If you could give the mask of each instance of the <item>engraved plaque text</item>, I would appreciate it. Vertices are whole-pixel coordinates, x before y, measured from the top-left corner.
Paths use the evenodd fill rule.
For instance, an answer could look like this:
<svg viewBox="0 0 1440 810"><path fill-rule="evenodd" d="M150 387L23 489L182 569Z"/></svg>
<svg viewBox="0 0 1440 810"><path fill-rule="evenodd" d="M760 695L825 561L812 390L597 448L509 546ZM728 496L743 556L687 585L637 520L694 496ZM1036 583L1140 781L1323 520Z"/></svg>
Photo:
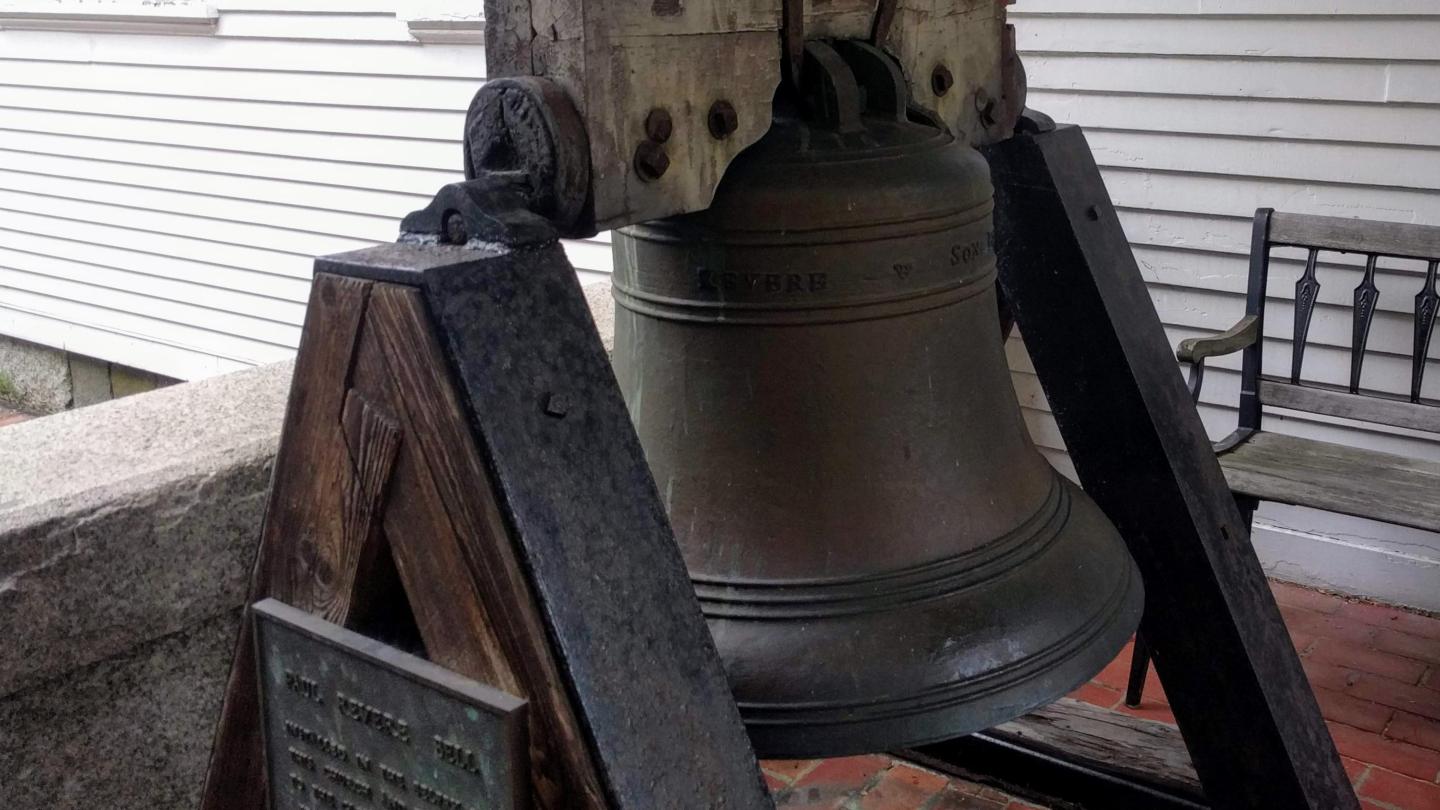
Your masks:
<svg viewBox="0 0 1440 810"><path fill-rule="evenodd" d="M271 810L523 810L527 805L527 743L524 701L270 599L253 606Z"/></svg>

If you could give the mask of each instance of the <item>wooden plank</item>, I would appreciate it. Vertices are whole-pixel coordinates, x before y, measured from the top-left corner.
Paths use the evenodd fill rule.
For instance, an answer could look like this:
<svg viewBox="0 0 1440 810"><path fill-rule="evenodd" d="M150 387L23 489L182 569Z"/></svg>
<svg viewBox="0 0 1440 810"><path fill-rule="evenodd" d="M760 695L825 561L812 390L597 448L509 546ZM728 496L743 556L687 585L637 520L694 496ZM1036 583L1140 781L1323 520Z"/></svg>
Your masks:
<svg viewBox="0 0 1440 810"><path fill-rule="evenodd" d="M34 132L0 130L0 147L10 151L82 158L97 162L117 162L142 166L155 166L223 177L255 177L295 183L371 189L383 192L429 196L440 186L459 179L459 165L449 169L427 169L376 163L352 163L337 159L340 155L324 160L228 151L218 147L196 148L164 144L108 141L101 137L87 137ZM211 182L229 182L218 179Z"/></svg>
<svg viewBox="0 0 1440 810"><path fill-rule="evenodd" d="M464 112L462 108L443 110L383 109L371 107L328 105L298 105L278 102L226 99L209 99L72 90L57 93L50 88L0 85L0 107L82 113L112 119L118 117L167 122L223 125L241 120L255 124L263 122L273 130L339 135L366 135L407 140L422 132L428 137L451 138L458 145L463 129ZM363 54L350 52L343 59L363 59ZM173 45L164 49L148 48L152 53L169 53ZM100 43L129 38L106 37ZM324 81L323 74L314 80Z"/></svg>
<svg viewBox="0 0 1440 810"><path fill-rule="evenodd" d="M402 435L393 417L358 391L352 389L347 392L342 415L342 427L352 473L342 494L343 511L340 516L342 537L336 562L336 579L331 596L345 603L334 606L344 620L367 613L372 607L371 600L380 596L369 592L362 579L376 570L376 557L384 551L381 515ZM328 607L314 612L328 617L332 610Z"/></svg>
<svg viewBox="0 0 1440 810"><path fill-rule="evenodd" d="M960 140L973 144L989 142L1004 134L984 124L976 108L976 91L983 89L991 99L1002 99L1003 49L1005 40L1006 4L985 0L898 0L887 40L878 43L894 56L909 81L912 97L916 103L934 111ZM936 63L945 63L954 76L955 86L943 95L936 96L928 79Z"/></svg>
<svg viewBox="0 0 1440 810"><path fill-rule="evenodd" d="M172 274L174 265L157 259L155 271L142 265L139 270L95 264L67 256L61 257L32 250L13 250L5 244L8 232L0 231L0 266L72 281L89 282L102 289L127 290L145 296L178 302L197 303L234 313L302 327L304 318L304 298L297 301L257 295L243 289L246 273L214 267L197 281L194 266L188 266L189 274ZM31 240L30 245L44 245L42 240ZM227 283L241 287L236 289L219 286ZM298 342L298 332L290 342Z"/></svg>
<svg viewBox="0 0 1440 810"><path fill-rule="evenodd" d="M1259 433L1219 458L1228 484L1237 492L1265 500L1332 511L1430 531L1440 531L1440 462L1432 461L1272 433Z"/></svg>
<svg viewBox="0 0 1440 810"><path fill-rule="evenodd" d="M1200 299L1204 304L1222 308L1229 304L1233 313L1240 314L1248 285L1248 261L1239 254L1209 253L1194 249L1146 245L1131 241L1137 259L1146 270L1147 282L1153 286L1196 290L1207 297ZM1407 301L1401 292L1418 290L1423 282L1423 262L1395 259L1380 265L1377 271L1377 286L1396 294L1380 297L1379 313L1392 313L1408 321L1413 314L1413 298ZM1317 276L1321 283L1319 307L1349 307L1351 289L1361 268L1323 260L1329 256L1339 257L1344 254L1325 253L1317 265ZM1294 249L1280 249L1271 257L1268 301L1293 301L1293 281L1303 273L1304 261L1297 256L1281 255L1293 253ZM1197 278L1204 278L1204 288L1195 287Z"/></svg>
<svg viewBox="0 0 1440 810"><path fill-rule="evenodd" d="M1137 214L1181 210L1179 216L1196 221L1193 233L1177 234L1157 233L1152 236L1137 228L1131 235L1131 242L1159 247L1177 247L1224 254L1249 255L1249 228L1254 218L1242 214L1283 200L1292 213L1332 215L1342 200L1347 215L1379 220L1393 219L1400 216L1422 222L1440 222L1440 201L1432 190L1385 187L1373 183L1336 185L1305 179L1288 180L1229 174L1212 175L1139 169L1123 166L1118 160L1109 166L1102 165L1102 172L1117 208ZM1322 266L1363 264L1363 257L1350 257L1336 252L1322 256ZM1212 232L1219 238L1210 242L1200 237ZM1279 255L1295 255L1295 250L1284 250Z"/></svg>
<svg viewBox="0 0 1440 810"><path fill-rule="evenodd" d="M462 127L459 122L449 131L442 128L416 130L412 137L398 143L396 138L353 134L340 138L322 131L301 131L259 127L247 117L245 128L212 124L158 120L147 118L45 110L7 109L5 115L10 129L118 141L165 144L180 147L256 153L297 158L377 164L449 171L455 171Z"/></svg>
<svg viewBox="0 0 1440 810"><path fill-rule="evenodd" d="M1296 99L1384 103L1387 99L1391 66L1377 62L1267 59L1219 60L1202 57L1170 56L1159 58L1140 58L1126 54L1087 55L1071 53L1040 53L1022 51L1030 87L1061 92L1109 92L1234 97ZM1420 66L1426 76L1440 75L1440 66L1427 64Z"/></svg>
<svg viewBox="0 0 1440 810"><path fill-rule="evenodd" d="M995 735L1096 764L1103 770L1137 780L1175 785L1200 796L1203 790L1180 731L1170 725L1136 718L1071 699L1065 699L992 730Z"/></svg>
<svg viewBox="0 0 1440 810"><path fill-rule="evenodd" d="M1098 18L1081 13L1066 15L1032 15L1018 26L1021 51L1229 57L1264 57L1302 60L1335 59L1432 62L1440 58L1440 51L1432 46L1440 37L1440 17L1433 14L1413 17L1331 17L1314 15L1278 16L1247 15L1230 17L1193 15L1184 20L1172 15L1141 15Z"/></svg>
<svg viewBox="0 0 1440 810"><path fill-rule="evenodd" d="M1270 243L1278 245L1291 245L1349 252L1422 259L1440 258L1440 227L1434 226L1276 212L1271 218Z"/></svg>
<svg viewBox="0 0 1440 810"><path fill-rule="evenodd" d="M121 287L108 287L89 279L70 279L35 270L26 259L21 266L0 266L0 287L38 298L50 298L62 302L139 315L133 331L139 334L176 330L181 336L177 342L197 346L216 339L216 354L244 354L264 356L270 346L288 349L297 343L301 330L298 325L279 323L272 319L229 311L204 303L204 291L198 297L201 302L178 301L143 293ZM288 351L268 353L277 360L288 356ZM20 303L6 296L10 303Z"/></svg>
<svg viewBox="0 0 1440 810"><path fill-rule="evenodd" d="M1100 163L1163 171L1297 180L1318 183L1390 186L1428 191L1440 186L1440 166L1430 159L1427 150L1365 142L1340 143L1306 140L1235 138L1219 136L1110 130L1093 132L1093 148Z"/></svg>
<svg viewBox="0 0 1440 810"><path fill-rule="evenodd" d="M1157 667L1211 804L1225 808L1347 810L1359 807L1252 547L1242 542L1245 526L1169 349L1169 344L1082 132L1066 127L1032 136L1019 136L985 149L996 184L996 243L999 275L1083 485L1120 530L1147 582L1147 615L1142 629L1155 650Z"/></svg>
<svg viewBox="0 0 1440 810"><path fill-rule="evenodd" d="M1198 810L1209 806L1179 731L1169 725L1136 718L1066 698L1038 711L970 737L900 752L898 756L941 771L995 787L1049 806L1104 808L1108 810ZM1045 773L1044 778L1036 779L1036 771Z"/></svg>
<svg viewBox="0 0 1440 810"><path fill-rule="evenodd" d="M1440 110L1412 105L1389 106L1369 103L1318 103L1306 100L1236 98L1178 95L1184 88L1177 82L1176 95L1157 96L1119 93L1096 95L1060 90L1032 90L1027 97L1027 104L1055 118L1057 122L1084 124L1088 129L1133 130L1182 134L1206 134L1265 139L1349 141L1414 146L1440 146L1440 132L1434 131ZM1369 123L1360 139L1351 122L1362 118ZM1225 211L1244 211L1248 206L1231 201ZM1275 121L1283 121L1283 127L1276 127Z"/></svg>
<svg viewBox="0 0 1440 810"><path fill-rule="evenodd" d="M103 65L149 65L179 71L195 68L217 70L253 69L259 64L272 71L325 75L350 73L447 78L468 78L477 84L485 79L484 60L478 58L474 46L429 44L420 49L411 41L400 43L331 42L284 39L249 40L208 37L203 38L116 36L78 36L62 33L32 32L16 33L0 30L0 55L19 61L56 61ZM322 28L334 17L334 0L311 0L311 5L328 4L332 13L307 18L307 22ZM222 14L233 19L232 11L246 11L233 0L224 0ZM266 0L271 7L293 9L299 0ZM346 0L344 12L364 13L357 0ZM392 0L386 0L382 13L394 14L398 7Z"/></svg>
<svg viewBox="0 0 1440 810"><path fill-rule="evenodd" d="M1440 406L1410 402L1402 397L1378 392L1354 394L1338 386L1316 383L1294 384L1270 377L1262 377L1259 385L1260 397L1263 403L1271 406L1435 433L1440 433Z"/></svg>
<svg viewBox="0 0 1440 810"><path fill-rule="evenodd" d="M5 85L167 96L187 98L249 100L306 104L451 111L464 108L478 83L472 78L429 77L331 73L321 82L297 81L305 75L257 68L189 71L149 65L48 62L44 70L7 70L3 75ZM356 56L345 56L347 65Z"/></svg>
<svg viewBox="0 0 1440 810"><path fill-rule="evenodd" d="M219 196L212 192L230 190L213 188L207 193L146 187L138 188L86 178L73 178L43 173L44 167L31 165L19 170L0 170L6 191L69 201L144 209L193 217L189 229L167 229L210 234L211 226L204 220L222 220L373 241L381 235L392 236L395 229L394 217L336 209L318 210L304 206L303 200L293 198L287 202L268 202L262 199ZM380 195L390 197L381 206L390 211L414 209L415 199L408 195ZM72 217L91 218L82 212L72 212ZM269 240L248 238L242 244Z"/></svg>
<svg viewBox="0 0 1440 810"><path fill-rule="evenodd" d="M153 249L147 251L90 242L71 232L66 235L64 223L52 223L52 231L65 235L50 235L0 227L0 248L53 260L72 261L86 267L101 267L173 280L193 279L198 275L209 289L283 302L285 306L300 309L301 315L293 321L303 324L305 304L309 297L310 285L308 274L289 274L258 271L244 267L233 267L214 260L207 261L168 256ZM299 257L269 251L269 258L282 260L291 259L298 265ZM128 232L134 242L144 241L144 234ZM192 243L192 255L199 252L197 243ZM110 232L128 233L120 228ZM150 247L163 247L163 242Z"/></svg>
<svg viewBox="0 0 1440 810"><path fill-rule="evenodd" d="M210 330L198 325L147 318L146 303L158 311L166 308L141 298L129 312L103 305L103 295L93 291L87 296L99 300L93 303L75 300L61 295L41 295L22 288L18 282L26 280L24 275L8 269L0 269L0 288L5 289L4 306L132 336L143 336L157 342L251 365L286 360L292 353L287 345L254 341L240 334ZM114 357L112 361L123 364L135 362L134 358ZM34 281L39 276L29 276Z"/></svg>
<svg viewBox="0 0 1440 810"><path fill-rule="evenodd" d="M73 353L103 360L134 363L136 357L145 357L146 369L177 379L198 379L248 368L252 365L190 349L140 338L125 332L55 317L50 313L39 313L0 304L0 332L9 337L49 346L63 346Z"/></svg>
<svg viewBox="0 0 1440 810"><path fill-rule="evenodd" d="M530 0L484 0L485 38L485 72L487 76L496 78L529 75L535 70L532 44L535 34L531 27L532 12Z"/></svg>
<svg viewBox="0 0 1440 810"><path fill-rule="evenodd" d="M381 284L372 297L371 316L357 359L356 380L380 389L406 425L407 445L399 467L406 497L392 499L386 518L386 531L429 657L439 664L530 700L532 785L537 806L551 810L604 808L603 791L553 655L531 591L493 497L494 487L485 472L419 294L414 289Z"/></svg>
<svg viewBox="0 0 1440 810"><path fill-rule="evenodd" d="M353 474L342 425L350 362L372 285L358 280L322 275L315 282L289 400L266 517L250 587L250 602L269 596L309 611L322 611L328 620L343 624L349 611L351 595L335 586L357 580L343 565L365 558L347 547L344 525L332 517L345 511L343 500ZM201 810L262 809L266 796L258 722L259 708L251 624L247 619L241 627L201 802Z"/></svg>
<svg viewBox="0 0 1440 810"><path fill-rule="evenodd" d="M39 232L74 237L81 228L94 237L107 239L104 244L124 246L132 244L145 251L175 255L189 253L202 262L231 263L271 251L289 253L291 258L283 257L273 272L301 275L307 251L317 248L353 249L374 243L374 238L362 239L178 214L77 201L72 202L33 194L6 194L0 208L6 214L0 219L7 229L29 231L32 222L49 220L52 227ZM18 163L9 152L0 155L0 163ZM197 186L204 184L204 177L190 177ZM200 249L192 252L186 248L197 243Z"/></svg>
<svg viewBox="0 0 1440 810"><path fill-rule="evenodd" d="M1260 324L1258 316L1248 315L1224 332L1205 338L1191 338L1180 342L1176 357L1183 362L1191 363L1211 357L1230 354L1253 344L1259 336Z"/></svg>
<svg viewBox="0 0 1440 810"><path fill-rule="evenodd" d="M1273 17L1346 16L1356 15L1368 17L1383 15L1421 16L1435 13L1433 0L1329 0L1321 5L1309 0L1189 0L1126 0L1077 7L1072 0L1027 0L1010 13L1018 18L1040 15L1084 16L1103 19L1114 16L1163 15L1180 25L1188 18L1269 16Z"/></svg>

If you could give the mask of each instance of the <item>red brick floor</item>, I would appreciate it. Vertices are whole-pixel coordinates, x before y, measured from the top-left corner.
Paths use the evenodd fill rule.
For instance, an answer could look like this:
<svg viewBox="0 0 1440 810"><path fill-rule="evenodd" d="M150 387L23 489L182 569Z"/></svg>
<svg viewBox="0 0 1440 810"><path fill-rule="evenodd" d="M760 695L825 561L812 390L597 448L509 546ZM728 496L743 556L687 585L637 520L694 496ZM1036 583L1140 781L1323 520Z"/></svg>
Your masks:
<svg viewBox="0 0 1440 810"><path fill-rule="evenodd" d="M4 427L8 425L17 423L32 418L30 415L17 411L0 407L0 427Z"/></svg>
<svg viewBox="0 0 1440 810"><path fill-rule="evenodd" d="M838 810L1044 810L1037 805L1023 802L996 790L945 776L881 755L823 760L767 761L762 763L762 771L775 796L777 807L786 810L797 808Z"/></svg>
<svg viewBox="0 0 1440 810"><path fill-rule="evenodd" d="M1440 619L1276 583L1273 589L1322 710L1363 806L1369 810L1440 810ZM1014 810L1037 807L991 789L952 779L879 755L843 759L763 762L761 766L781 808L825 808L829 810ZM1174 717L1152 669L1141 706L1132 709L1123 705L1123 690L1129 673L1130 645L1094 679L1072 694L1073 698L1154 721L1174 724Z"/></svg>

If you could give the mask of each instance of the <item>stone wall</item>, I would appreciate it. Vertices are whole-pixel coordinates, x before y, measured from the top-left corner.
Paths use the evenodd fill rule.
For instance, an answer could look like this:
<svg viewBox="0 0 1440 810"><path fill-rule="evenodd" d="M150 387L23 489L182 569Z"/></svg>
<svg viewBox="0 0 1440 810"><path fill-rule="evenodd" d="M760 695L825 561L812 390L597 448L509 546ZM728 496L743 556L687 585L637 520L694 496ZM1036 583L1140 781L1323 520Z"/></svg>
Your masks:
<svg viewBox="0 0 1440 810"><path fill-rule="evenodd" d="M65 352L51 348L13 339L0 337L0 405L33 414L54 413L69 408L72 398L72 387L69 365Z"/></svg>
<svg viewBox="0 0 1440 810"><path fill-rule="evenodd" d="M170 388L10 426L0 431L0 644L0 808L147 810L194 807L202 779L263 508L292 366L286 363Z"/></svg>
<svg viewBox="0 0 1440 810"><path fill-rule="evenodd" d="M293 363L285 363L162 389L0 429L0 672L0 810L189 810L197 803L263 514ZM609 282L586 287L585 294L608 347L614 325Z"/></svg>
<svg viewBox="0 0 1440 810"><path fill-rule="evenodd" d="M82 407L174 384L175 380L153 373L0 335L0 406L35 415L46 415L72 408Z"/></svg>

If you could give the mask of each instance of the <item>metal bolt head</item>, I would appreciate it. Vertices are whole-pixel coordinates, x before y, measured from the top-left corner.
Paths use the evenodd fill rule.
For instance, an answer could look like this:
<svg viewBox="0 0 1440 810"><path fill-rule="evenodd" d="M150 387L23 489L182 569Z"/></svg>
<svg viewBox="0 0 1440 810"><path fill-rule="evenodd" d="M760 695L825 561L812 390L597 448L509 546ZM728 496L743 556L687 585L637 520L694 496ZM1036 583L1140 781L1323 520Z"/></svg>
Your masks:
<svg viewBox="0 0 1440 810"><path fill-rule="evenodd" d="M953 75L948 68L942 62L933 68L931 75L931 88L934 95L938 97L946 95L953 85L954 81Z"/></svg>
<svg viewBox="0 0 1440 810"><path fill-rule="evenodd" d="M673 133L673 121L668 111L662 108L655 108L648 113L645 122L645 132L648 138L660 144L666 143Z"/></svg>
<svg viewBox="0 0 1440 810"><path fill-rule="evenodd" d="M708 111L707 118L707 126L712 136L717 139L726 139L738 129L738 113L732 104L724 99L715 102Z"/></svg>
<svg viewBox="0 0 1440 810"><path fill-rule="evenodd" d="M559 419L566 416L570 408L569 397L562 393L550 393L545 396L543 407L543 412L548 416Z"/></svg>
<svg viewBox="0 0 1440 810"><path fill-rule="evenodd" d="M995 112L997 105L996 101L991 98L985 88L981 87L977 89L974 95L974 106L982 124L987 127L995 125Z"/></svg>
<svg viewBox="0 0 1440 810"><path fill-rule="evenodd" d="M637 146L634 158L634 168L640 179L646 182L651 182L657 180L667 172L670 165L670 160L663 146L651 140L644 140Z"/></svg>
<svg viewBox="0 0 1440 810"><path fill-rule="evenodd" d="M467 230L462 215L454 211L446 213L443 222L445 239L446 243L456 245L465 245L469 239Z"/></svg>

